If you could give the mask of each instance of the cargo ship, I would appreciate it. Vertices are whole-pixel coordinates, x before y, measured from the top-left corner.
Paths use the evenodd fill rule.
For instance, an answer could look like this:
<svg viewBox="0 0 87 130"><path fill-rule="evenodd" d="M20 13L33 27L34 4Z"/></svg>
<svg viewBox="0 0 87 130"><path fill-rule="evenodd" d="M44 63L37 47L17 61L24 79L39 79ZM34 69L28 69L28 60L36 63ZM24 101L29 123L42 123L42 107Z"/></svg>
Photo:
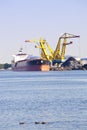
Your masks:
<svg viewBox="0 0 87 130"><path fill-rule="evenodd" d="M18 54L14 55L13 54L13 59L11 63L12 67L12 70L17 71L49 71L50 69L50 61L41 59L40 57L30 55L22 52L22 50L20 50Z"/></svg>

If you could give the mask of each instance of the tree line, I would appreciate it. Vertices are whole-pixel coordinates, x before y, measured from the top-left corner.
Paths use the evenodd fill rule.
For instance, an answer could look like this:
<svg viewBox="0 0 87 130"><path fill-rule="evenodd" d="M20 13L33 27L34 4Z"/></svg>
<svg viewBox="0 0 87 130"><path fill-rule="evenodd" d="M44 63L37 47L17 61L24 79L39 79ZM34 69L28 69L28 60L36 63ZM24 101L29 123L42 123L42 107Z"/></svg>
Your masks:
<svg viewBox="0 0 87 130"><path fill-rule="evenodd" d="M11 66L11 64L6 63L4 64L0 64L0 69L9 69Z"/></svg>

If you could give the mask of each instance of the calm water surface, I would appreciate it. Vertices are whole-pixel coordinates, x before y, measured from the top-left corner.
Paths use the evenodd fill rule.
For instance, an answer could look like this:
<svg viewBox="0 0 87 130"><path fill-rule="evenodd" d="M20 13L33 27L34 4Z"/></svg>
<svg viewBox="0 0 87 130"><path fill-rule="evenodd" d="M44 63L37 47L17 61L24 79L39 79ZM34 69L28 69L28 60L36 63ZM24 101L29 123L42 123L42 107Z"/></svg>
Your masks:
<svg viewBox="0 0 87 130"><path fill-rule="evenodd" d="M87 130L87 71L61 71L41 72L20 72L4 71L0 71L0 130ZM48 122L48 124L35 124L35 122ZM24 124L19 125L21 124L19 123L24 122Z"/></svg>

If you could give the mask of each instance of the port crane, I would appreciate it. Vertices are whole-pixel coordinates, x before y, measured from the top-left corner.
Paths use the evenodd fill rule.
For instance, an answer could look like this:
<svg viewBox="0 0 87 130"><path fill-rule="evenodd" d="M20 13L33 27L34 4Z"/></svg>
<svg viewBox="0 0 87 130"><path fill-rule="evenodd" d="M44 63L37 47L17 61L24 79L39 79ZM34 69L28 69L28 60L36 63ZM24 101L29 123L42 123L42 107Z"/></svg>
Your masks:
<svg viewBox="0 0 87 130"><path fill-rule="evenodd" d="M47 42L46 40L41 37L39 40L25 40L25 42L36 43L35 48L39 48L40 50L40 55L42 59L46 59L47 60L52 61L53 57L54 50L53 52L53 50Z"/></svg>
<svg viewBox="0 0 87 130"><path fill-rule="evenodd" d="M73 42L72 41L68 42L67 43L67 39L75 38L79 38L80 36L67 33L64 33L64 34L60 36L55 50L52 49L50 45L49 45L45 39L41 38L38 40L25 40L25 42L32 42L38 44L36 45L35 46L35 47L40 49L41 52L40 53L41 58L44 59L51 61L57 60L55 61L62 62L64 60L65 56L66 46L72 44Z"/></svg>
<svg viewBox="0 0 87 130"><path fill-rule="evenodd" d="M53 56L55 60L59 60L63 61L65 56L66 46L72 44L73 42L72 41L68 42L67 43L67 39L75 38L79 38L81 36L67 33L64 33L64 34L60 36L55 50L54 52L54 56ZM62 46L62 47L61 48L61 46Z"/></svg>

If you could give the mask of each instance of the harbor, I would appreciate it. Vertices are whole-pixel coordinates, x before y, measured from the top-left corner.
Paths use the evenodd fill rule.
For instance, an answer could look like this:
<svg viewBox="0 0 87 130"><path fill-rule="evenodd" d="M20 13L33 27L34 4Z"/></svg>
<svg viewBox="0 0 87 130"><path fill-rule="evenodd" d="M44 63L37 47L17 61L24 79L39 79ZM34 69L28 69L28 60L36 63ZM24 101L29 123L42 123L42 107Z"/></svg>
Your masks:
<svg viewBox="0 0 87 130"><path fill-rule="evenodd" d="M23 52L23 48L20 48L19 52L16 55L15 53L12 57L14 58L11 60L11 65L7 64L5 64L2 68L8 69L9 68L14 71L55 71L72 70L87 70L87 60L85 59L77 58L72 56L70 57L68 56L67 58L66 53L66 49L67 45L74 44L73 41L70 40L76 38L81 38L79 37L81 36L68 33L63 33L59 38L55 49L53 50L52 48L45 39L41 38L38 40L25 40L25 43L35 43L35 48L38 48L40 52L39 56L38 57L33 55L31 55L25 52ZM33 53L33 50L32 51Z"/></svg>
<svg viewBox="0 0 87 130"><path fill-rule="evenodd" d="M2 0L0 3L0 130L87 130L87 40L86 36L87 32L87 0L70 0L72 1L66 0L16 0Z"/></svg>

